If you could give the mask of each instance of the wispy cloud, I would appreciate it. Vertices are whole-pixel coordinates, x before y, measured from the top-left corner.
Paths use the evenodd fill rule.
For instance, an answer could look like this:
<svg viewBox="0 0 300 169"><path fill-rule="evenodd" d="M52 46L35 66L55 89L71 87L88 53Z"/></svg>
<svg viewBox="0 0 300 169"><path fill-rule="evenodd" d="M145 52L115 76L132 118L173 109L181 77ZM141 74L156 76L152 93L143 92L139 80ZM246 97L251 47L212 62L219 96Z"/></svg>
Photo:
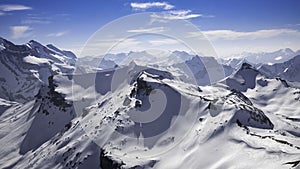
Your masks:
<svg viewBox="0 0 300 169"><path fill-rule="evenodd" d="M80 55L83 56L96 56L106 54L107 52L110 53L117 53L128 52L132 50L140 50L146 47L141 47L141 46L143 43L137 39L136 38L132 38L122 39L114 38L116 39L94 39L90 42L84 46L82 48ZM109 48L109 52L108 50Z"/></svg>
<svg viewBox="0 0 300 169"><path fill-rule="evenodd" d="M12 38L15 39L24 38L29 36L32 34L28 31L32 30L32 28L28 26L11 26L10 29L11 27L12 34Z"/></svg>
<svg viewBox="0 0 300 169"><path fill-rule="evenodd" d="M22 16L21 24L29 25L34 24L49 24L54 22L58 20L63 20L67 22L71 19L69 18L70 14L64 13L53 14L51 15L43 13L30 13L23 17Z"/></svg>
<svg viewBox="0 0 300 169"><path fill-rule="evenodd" d="M52 19L49 17L33 16L29 16L27 17L20 22L23 24L48 24L52 22L50 20Z"/></svg>
<svg viewBox="0 0 300 169"><path fill-rule="evenodd" d="M181 44L180 43L180 42L176 40L172 39L160 39L156 40L151 40L148 42L154 46L167 45Z"/></svg>
<svg viewBox="0 0 300 169"><path fill-rule="evenodd" d="M201 35L199 34L203 34L205 35L211 40L230 40L249 39L256 39L269 38L278 36L283 35L287 35L300 36L300 32L298 30L288 29L270 29L266 30L261 30L246 32L242 32L230 30L216 30L202 31L201 33L197 32L190 32L190 37L195 37Z"/></svg>
<svg viewBox="0 0 300 169"><path fill-rule="evenodd" d="M215 16L213 15L202 15L203 18L215 18Z"/></svg>
<svg viewBox="0 0 300 169"><path fill-rule="evenodd" d="M38 13L29 13L31 14L27 14L24 18L23 16L21 23L24 24L49 24L59 19L62 20L68 21L70 15L66 13L60 13L51 15L47 15Z"/></svg>
<svg viewBox="0 0 300 169"><path fill-rule="evenodd" d="M200 17L205 17L210 18L215 16L211 15L205 16L204 15L196 13L194 13L190 10L174 10L175 6L166 2L155 2L137 3L134 2L130 4L133 9L136 10L145 10L147 9L156 7L157 8L161 8L166 11L162 12L164 13L157 14L153 14L151 17L157 21L166 22L168 21L166 20L182 20L195 18Z"/></svg>
<svg viewBox="0 0 300 169"><path fill-rule="evenodd" d="M138 3L132 2L134 3L130 3L131 7L136 10L143 10L155 7L163 8L165 10L169 10L174 8L174 6L166 2L150 2L142 3Z"/></svg>
<svg viewBox="0 0 300 169"><path fill-rule="evenodd" d="M179 20L190 19L204 16L201 14L192 13L191 10L173 10L171 11L165 12L161 14L152 14L151 17L155 19L164 20Z"/></svg>
<svg viewBox="0 0 300 169"><path fill-rule="evenodd" d="M261 52L270 51L282 48L286 48L299 49L299 45L298 47L300 36L300 31L296 29L289 29L267 29L252 31L245 31L223 30L211 30L199 32L188 32L187 38L201 39L206 36L208 40L210 40L217 52L221 56L228 56L234 54L245 52Z"/></svg>
<svg viewBox="0 0 300 169"><path fill-rule="evenodd" d="M45 20L41 20L29 19L25 19L27 20L22 20L21 23L24 24L48 24L52 22Z"/></svg>
<svg viewBox="0 0 300 169"><path fill-rule="evenodd" d="M192 11L190 10L173 10L168 12L171 14L176 15L186 15Z"/></svg>
<svg viewBox="0 0 300 169"><path fill-rule="evenodd" d="M32 8L32 7L21 5L17 5L7 4L5 5L0 5L0 16L2 16L6 14L7 12L16 11L27 10L31 10Z"/></svg>
<svg viewBox="0 0 300 169"><path fill-rule="evenodd" d="M48 34L47 37L60 37L65 35L69 32L67 31L60 31L62 32L52 33Z"/></svg>
<svg viewBox="0 0 300 169"><path fill-rule="evenodd" d="M16 5L8 4L6 5L0 5L0 10L6 12L12 11L27 10L31 10L32 8L32 7L21 5Z"/></svg>
<svg viewBox="0 0 300 169"><path fill-rule="evenodd" d="M129 30L126 32L135 33L160 33L165 31L165 28L163 27L155 27L151 28L147 28L135 29Z"/></svg>

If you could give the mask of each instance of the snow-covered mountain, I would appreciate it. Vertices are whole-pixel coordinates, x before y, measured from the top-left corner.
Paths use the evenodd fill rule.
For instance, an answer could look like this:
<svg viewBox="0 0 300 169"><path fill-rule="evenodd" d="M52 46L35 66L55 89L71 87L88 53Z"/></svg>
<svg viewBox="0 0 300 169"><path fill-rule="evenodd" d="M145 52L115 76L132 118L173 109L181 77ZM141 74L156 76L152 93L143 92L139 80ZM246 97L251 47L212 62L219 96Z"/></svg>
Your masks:
<svg viewBox="0 0 300 169"><path fill-rule="evenodd" d="M83 73L90 73L105 69L112 69L118 66L115 62L106 58L101 58L86 56L87 57L78 58L77 62L76 63L77 71Z"/></svg>
<svg viewBox="0 0 300 169"><path fill-rule="evenodd" d="M1 87L0 90L0 97L8 100L13 101L24 102L32 100L37 93L39 88L42 84L47 84L49 76L57 74L70 73L74 70L74 66L76 61L76 57L72 52L60 50L52 45L44 46L37 42L33 40L23 45L16 45L0 37L0 43L1 47L0 54L0 83Z"/></svg>
<svg viewBox="0 0 300 169"><path fill-rule="evenodd" d="M106 69L113 68L117 65L127 65L133 60L140 65L145 65L145 63L148 65L152 65L169 66L175 64L184 62L193 58L195 56L184 51L172 51L174 52L166 51L151 51L146 50L148 51L132 51L128 53L121 53L115 54L109 53L102 56L94 57L96 56L88 56L82 57L78 59L77 64L81 66L91 66L94 68Z"/></svg>
<svg viewBox="0 0 300 169"><path fill-rule="evenodd" d="M119 65L125 65L129 64L133 60L141 65L144 65L145 63L155 65L155 64L164 65L169 65L173 63L182 62L189 58L188 53L184 52L174 51L176 52L166 52L168 53L163 52L152 54L146 51L138 51L134 52L132 51L128 53L121 53L115 54L109 53L102 56L94 57L96 56L87 56L79 58L77 62L77 66L81 71L81 72L85 71L87 73L91 73L99 70L110 69L114 68Z"/></svg>
<svg viewBox="0 0 300 169"><path fill-rule="evenodd" d="M66 73L50 73L48 77L33 79L40 83L36 93L31 99L18 102L9 100L5 95L0 97L0 151L0 168L65 168L92 169L100 168L104 169L163 168L294 168L299 167L300 158L300 116L299 112L300 89L292 86L293 82L288 82L283 79L268 77L252 66L245 63L231 75L213 85L201 86L187 82L182 79L182 74L171 71L170 67L159 67L155 65L141 65L137 62L132 61L127 65L120 65L111 69L99 70L93 73L85 73L81 69L73 75ZM45 55L37 59L46 59L53 62L49 67L54 69L60 65L73 68L70 61L62 59L62 63L55 62L56 54ZM193 57L185 61L187 65L191 65L190 69L197 71L203 68L198 58ZM20 52L30 50L23 46L14 45L9 56L18 57ZM27 79L23 74L6 73L1 75L6 78L10 76L21 79ZM216 61L211 58L206 58L205 64ZM51 51L49 47L44 47L42 51ZM43 66L41 63L35 70ZM3 64L11 62L4 60ZM24 59L18 62L24 64ZM62 72L67 69L57 69Z"/></svg>
<svg viewBox="0 0 300 169"><path fill-rule="evenodd" d="M299 55L300 55L300 50L296 51L294 51L288 48L284 48L286 49L282 49L272 52L262 52L258 53L244 52L240 54L237 54L229 56L229 58L236 58L234 59L226 59L230 62L231 60L235 62L236 61L244 59L251 63L256 64L262 63L263 64L268 64L281 63L289 60L293 58L294 56Z"/></svg>
<svg viewBox="0 0 300 169"><path fill-rule="evenodd" d="M146 51L140 52L134 52L114 54L108 54L102 57L87 57L79 58L77 62L77 67L79 72L91 73L99 70L112 69L118 66L127 65L132 61L133 61L139 65L147 66L160 67L160 68L173 73L184 81L188 81L195 84L202 85L208 85L216 82L227 76L231 75L234 70L230 65L225 64L221 64L213 57L200 56L196 55L192 55L186 52L182 51L175 51L157 55L151 54ZM210 72L219 72L220 75L219 78L213 79L209 74L208 69L210 69Z"/></svg>
<svg viewBox="0 0 300 169"><path fill-rule="evenodd" d="M300 55L298 55L287 61L282 63L278 63L271 65L263 65L259 67L259 70L267 75L267 76L272 77L280 77L289 81L296 82L300 82Z"/></svg>
<svg viewBox="0 0 300 169"><path fill-rule="evenodd" d="M205 85L209 85L218 81L232 74L234 70L231 66L219 64L217 60L213 57L205 57L193 56L192 58L183 62L175 64L169 67L168 71L169 70L174 73L176 72L177 76L178 76L182 79L181 80L186 82L191 81L196 81L193 83L201 86ZM213 79L215 77L210 76L209 72L207 71L213 72L220 75L220 76ZM214 72L219 72L217 73Z"/></svg>
<svg viewBox="0 0 300 169"><path fill-rule="evenodd" d="M145 63L153 65L158 64L156 65L165 66L170 66L170 65L178 63L183 62L192 58L194 56L184 51L172 51L174 52L168 51L151 51L146 50L148 51L136 51L134 52L132 51L128 53L110 54L106 54L106 55L102 57L106 60L110 60L115 62L116 64L121 65L126 65L130 63L133 60L137 63L141 65L145 65Z"/></svg>
<svg viewBox="0 0 300 169"><path fill-rule="evenodd" d="M258 64L251 63L244 58L231 58L227 59L221 59L221 64L232 67L233 68L236 70L240 69L243 63L247 63L252 65L256 65Z"/></svg>

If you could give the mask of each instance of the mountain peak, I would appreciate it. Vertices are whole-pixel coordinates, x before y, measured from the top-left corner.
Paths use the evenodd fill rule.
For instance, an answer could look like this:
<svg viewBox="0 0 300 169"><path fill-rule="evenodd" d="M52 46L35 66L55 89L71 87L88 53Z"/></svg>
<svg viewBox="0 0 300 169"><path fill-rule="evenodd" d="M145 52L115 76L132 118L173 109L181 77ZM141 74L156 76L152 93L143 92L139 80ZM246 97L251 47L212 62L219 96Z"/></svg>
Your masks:
<svg viewBox="0 0 300 169"><path fill-rule="evenodd" d="M188 55L190 54L185 51L180 51L176 50L171 53L181 55L190 56Z"/></svg>
<svg viewBox="0 0 300 169"><path fill-rule="evenodd" d="M0 36L0 40L2 43L5 39L4 38Z"/></svg>
<svg viewBox="0 0 300 169"><path fill-rule="evenodd" d="M57 47L52 44L47 44L46 46L49 48L57 50L59 50Z"/></svg>
<svg viewBox="0 0 300 169"><path fill-rule="evenodd" d="M285 62L281 63L277 63L277 65L284 64L286 64L290 66L291 65L299 65L300 63L300 55L297 55L295 56L291 59Z"/></svg>
<svg viewBox="0 0 300 169"><path fill-rule="evenodd" d="M281 49L280 51L286 53L294 53L294 51L292 49L288 48L283 48L285 49Z"/></svg>
<svg viewBox="0 0 300 169"><path fill-rule="evenodd" d="M31 40L27 43L32 47L44 47L42 44L34 40Z"/></svg>
<svg viewBox="0 0 300 169"><path fill-rule="evenodd" d="M1 45L5 47L13 46L15 45L11 42L2 37L0 37L0 41Z"/></svg>
<svg viewBox="0 0 300 169"><path fill-rule="evenodd" d="M190 60L187 61L195 62L199 62L200 61L201 63L201 58L197 55L193 56Z"/></svg>
<svg viewBox="0 0 300 169"><path fill-rule="evenodd" d="M226 78L225 82L229 87L231 89L235 89L235 90L244 92L248 90L247 89L251 88L251 89L255 88L256 84L256 77L260 74L261 74L258 70L251 65L247 63L243 63L240 69L230 76Z"/></svg>
<svg viewBox="0 0 300 169"><path fill-rule="evenodd" d="M242 70L245 69L254 69L256 68L252 68L254 67L248 63L244 62L241 67L240 69Z"/></svg>
<svg viewBox="0 0 300 169"><path fill-rule="evenodd" d="M31 43L36 44L34 43L39 44L40 44L40 43L34 40L30 40L29 43Z"/></svg>

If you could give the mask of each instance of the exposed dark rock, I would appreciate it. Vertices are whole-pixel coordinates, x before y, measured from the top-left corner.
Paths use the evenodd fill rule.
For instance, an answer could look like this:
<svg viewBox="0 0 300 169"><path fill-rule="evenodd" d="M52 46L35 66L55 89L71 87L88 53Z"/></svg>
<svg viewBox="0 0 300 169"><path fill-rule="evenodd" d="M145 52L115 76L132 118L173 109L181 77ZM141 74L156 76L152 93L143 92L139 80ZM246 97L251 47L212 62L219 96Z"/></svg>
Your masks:
<svg viewBox="0 0 300 169"><path fill-rule="evenodd" d="M124 166L124 163L123 162L119 163L118 162L111 159L103 149L101 149L100 158L100 167L103 169L120 169L123 164Z"/></svg>

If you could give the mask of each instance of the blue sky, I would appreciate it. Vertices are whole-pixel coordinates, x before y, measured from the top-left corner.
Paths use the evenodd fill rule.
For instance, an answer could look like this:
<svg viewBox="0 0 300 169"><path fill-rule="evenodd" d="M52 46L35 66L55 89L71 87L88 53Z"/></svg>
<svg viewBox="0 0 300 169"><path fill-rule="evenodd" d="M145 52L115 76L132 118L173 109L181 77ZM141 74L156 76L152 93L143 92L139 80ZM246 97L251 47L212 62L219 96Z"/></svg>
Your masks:
<svg viewBox="0 0 300 169"><path fill-rule="evenodd" d="M300 0L197 0L147 1L111 0L94 0L88 1L70 0L66 1L58 0L47 1L29 0L24 1L8 0L0 0L0 28L1 36L15 43L25 43L31 39L34 39L44 44L52 43L61 48L69 49L77 53L84 44L93 33L106 24L120 17L131 14L145 12L165 12L170 20L177 20L186 19L198 27L210 41L219 55L228 55L234 53L239 53L245 51L251 52L262 51L272 51L277 49L289 47L295 50L300 49Z"/></svg>

